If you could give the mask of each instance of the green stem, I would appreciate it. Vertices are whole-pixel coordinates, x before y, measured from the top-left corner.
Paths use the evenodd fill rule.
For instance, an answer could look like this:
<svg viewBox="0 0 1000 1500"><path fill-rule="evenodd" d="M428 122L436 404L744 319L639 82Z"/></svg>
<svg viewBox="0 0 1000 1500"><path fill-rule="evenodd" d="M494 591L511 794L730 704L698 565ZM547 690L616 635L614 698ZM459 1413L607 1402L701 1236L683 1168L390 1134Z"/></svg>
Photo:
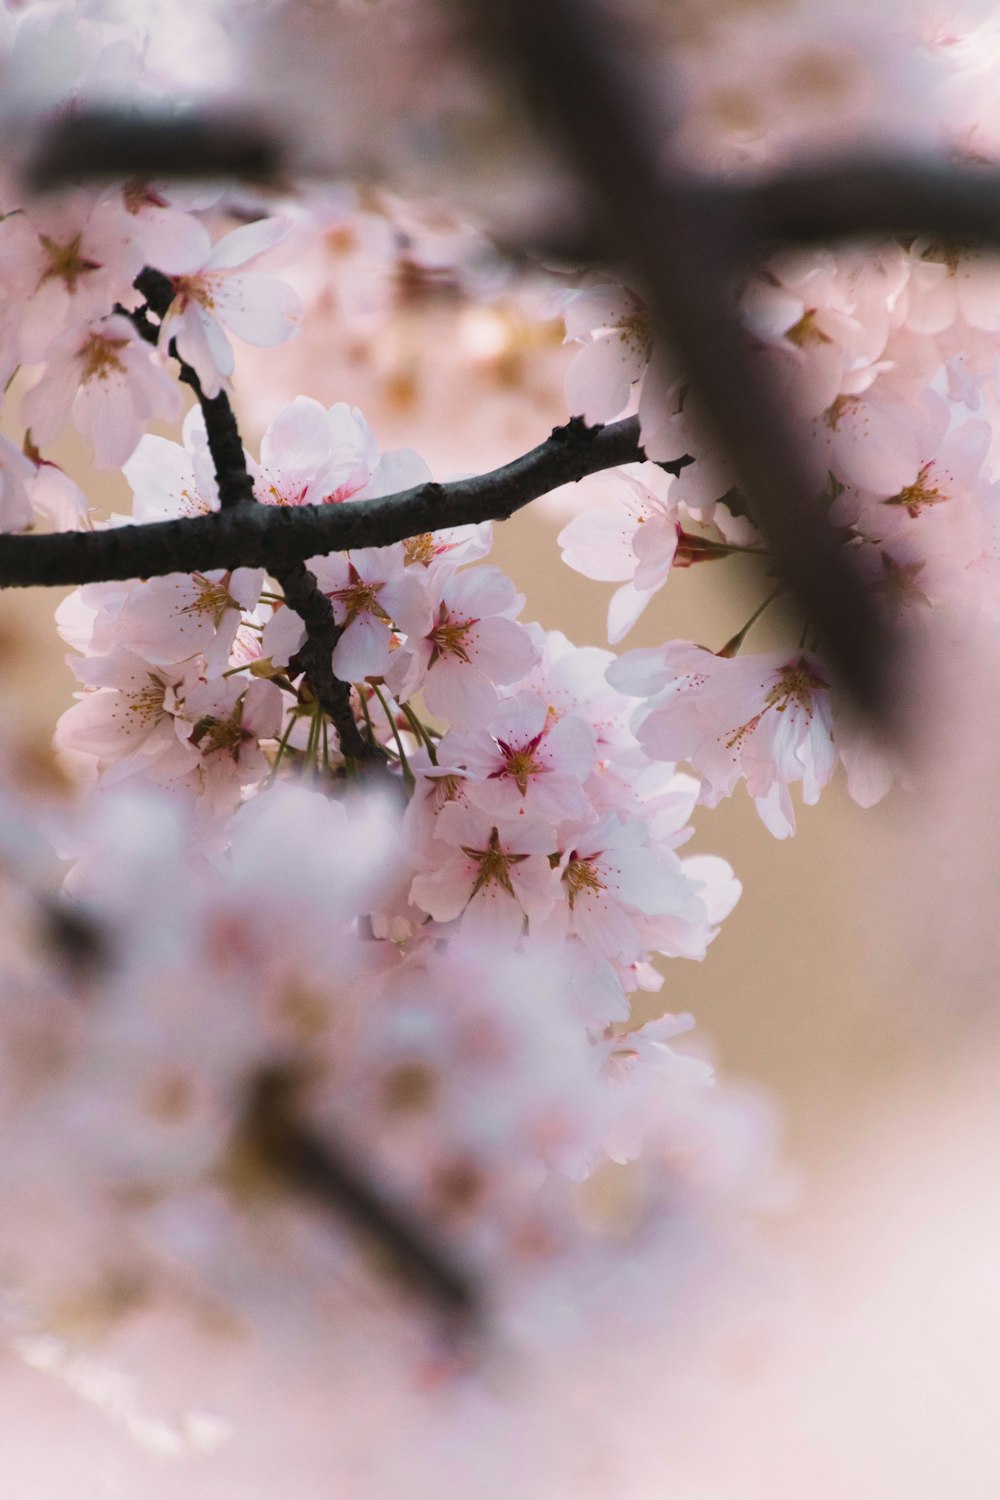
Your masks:
<svg viewBox="0 0 1000 1500"><path fill-rule="evenodd" d="M289 718L289 722L278 743L278 747L275 758L265 784L269 786L275 779L279 766L289 742L290 737L299 716L291 714Z"/></svg>
<svg viewBox="0 0 1000 1500"><path fill-rule="evenodd" d="M407 702L400 705L401 709L414 732L424 745L427 751L432 764L437 765L436 748L426 727L412 709Z"/></svg>
<svg viewBox="0 0 1000 1500"><path fill-rule="evenodd" d="M769 606L783 592L779 584L773 591L754 612L743 626L726 644L717 654L722 657L734 657L741 649L746 637L753 626Z"/></svg>
<svg viewBox="0 0 1000 1500"><path fill-rule="evenodd" d="M378 699L389 722L406 782L411 789L415 786L415 777L410 767L404 750L394 714L390 713L386 699L377 684L371 683L373 690Z"/></svg>

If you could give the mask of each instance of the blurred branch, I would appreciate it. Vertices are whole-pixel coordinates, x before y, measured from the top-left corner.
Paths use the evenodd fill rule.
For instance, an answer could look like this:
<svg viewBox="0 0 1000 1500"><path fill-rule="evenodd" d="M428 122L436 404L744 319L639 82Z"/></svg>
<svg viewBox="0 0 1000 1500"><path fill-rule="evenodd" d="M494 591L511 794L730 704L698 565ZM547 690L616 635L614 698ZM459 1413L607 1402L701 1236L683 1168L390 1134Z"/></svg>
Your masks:
<svg viewBox="0 0 1000 1500"><path fill-rule="evenodd" d="M281 1069L263 1071L252 1087L244 1122L243 1143L288 1186L342 1218L388 1253L396 1267L409 1283L449 1315L470 1326L482 1314L481 1295L468 1272L454 1261L449 1250L423 1225L379 1189L325 1137L321 1139L301 1121L298 1096L301 1082Z"/></svg>
<svg viewBox="0 0 1000 1500"><path fill-rule="evenodd" d="M215 176L267 180L276 177L284 165L284 151L273 134L244 112L169 113L157 114L147 110L88 108L61 115L46 125L37 151L30 159L25 173L28 189L45 192L80 181L135 177L204 178Z"/></svg>
<svg viewBox="0 0 1000 1500"><path fill-rule="evenodd" d="M745 188L702 190L706 200L732 198L753 234L762 241L827 242L850 237L925 235L948 242L1000 246L1000 173L987 169L961 169L945 162L898 159L860 158L816 163L793 168Z"/></svg>
<svg viewBox="0 0 1000 1500"><path fill-rule="evenodd" d="M486 42L506 56L510 70L562 143L566 156L594 197L600 240L616 244L620 261L630 268L651 312L655 331L687 373L722 449L729 454L754 517L772 545L778 570L820 633L827 656L839 679L872 718L886 724L890 716L890 628L865 588L853 560L827 522L796 441L772 389L749 352L736 309L734 289L741 266L751 257L752 239L738 204L706 199L662 167L659 129L640 106L634 80L628 77L614 24L587 0L510 0L502 7L480 0L479 15Z"/></svg>
<svg viewBox="0 0 1000 1500"><path fill-rule="evenodd" d="M0 538L0 587L53 586L148 577L215 568L264 567L278 578L281 571L316 555L363 546L385 546L408 537L455 526L504 519L551 490L597 472L644 459L636 417L602 427L590 427L575 418L527 454L487 474L443 484L427 483L387 497L325 506L238 506L207 515L93 531L72 531L42 535L5 535ZM663 468L680 469L684 459Z"/></svg>

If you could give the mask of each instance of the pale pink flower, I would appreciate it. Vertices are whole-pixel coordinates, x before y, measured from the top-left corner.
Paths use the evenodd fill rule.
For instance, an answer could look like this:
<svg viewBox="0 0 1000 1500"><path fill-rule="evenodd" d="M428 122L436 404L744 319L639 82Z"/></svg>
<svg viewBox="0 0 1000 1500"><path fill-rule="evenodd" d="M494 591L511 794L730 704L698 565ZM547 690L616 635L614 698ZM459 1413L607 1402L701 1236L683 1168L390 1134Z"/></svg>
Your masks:
<svg viewBox="0 0 1000 1500"><path fill-rule="evenodd" d="M563 899L553 911L552 927L563 936L572 935L601 957L629 964L645 956L649 946L643 917L668 915L692 923L704 917L704 909L675 855L669 849L657 854L648 844L646 831L638 820L625 821L615 813L607 813L595 826L574 833L559 865Z"/></svg>
<svg viewBox="0 0 1000 1500"><path fill-rule="evenodd" d="M150 418L177 419L183 404L179 386L158 364L127 318L115 315L73 330L49 348L43 375L21 400L21 413L37 447L48 447L60 433L72 413L76 428L91 444L97 468L120 468L134 450Z"/></svg>
<svg viewBox="0 0 1000 1500"><path fill-rule="evenodd" d="M328 411L320 402L300 395L276 415L262 436L260 466L251 464L256 497L260 503L283 506L328 503L347 499L366 487L378 463L377 443L359 411L342 403Z"/></svg>
<svg viewBox="0 0 1000 1500"><path fill-rule="evenodd" d="M174 339L180 356L195 369L207 396L215 396L234 369L234 356L224 328L251 344L267 348L284 342L296 334L302 312L298 297L286 283L271 274L241 269L275 246L287 233L288 225L282 218L263 219L234 229L212 247L208 231L201 226L200 244L193 248L186 264L170 275L175 295L164 319L159 342L164 348Z"/></svg>
<svg viewBox="0 0 1000 1500"><path fill-rule="evenodd" d="M537 660L537 651L525 628L508 617L523 604L510 580L497 568L487 566L470 569L448 578L430 577L432 626L423 636L411 636L404 648L394 653L386 681L397 700L404 701L420 690L430 711L457 728L472 728L491 714L497 703L496 686L518 682Z"/></svg>
<svg viewBox="0 0 1000 1500"><path fill-rule="evenodd" d="M892 401L876 393L839 398L815 430L815 443L827 466L845 483L880 497L891 497L918 483L920 470L927 456L933 455L948 431L949 415L946 402L930 390L924 390L919 401Z"/></svg>
<svg viewBox="0 0 1000 1500"><path fill-rule="evenodd" d="M441 809L435 822L435 840L423 850L423 868L411 885L411 900L437 922L446 923L461 917L465 936L509 944L520 938L526 922L545 918L556 899L558 876L549 862L552 839L547 830L527 820L510 824L495 823L488 815L450 802Z"/></svg>
<svg viewBox="0 0 1000 1500"><path fill-rule="evenodd" d="M14 267L14 280L3 279L17 306L19 357L24 362L36 362L65 330L106 314L118 296L128 294L134 273L126 241L93 212L93 198L83 192L34 201L30 214L10 214L0 222L0 265Z"/></svg>
<svg viewBox="0 0 1000 1500"><path fill-rule="evenodd" d="M611 506L591 507L573 519L557 538L566 564L585 576L602 581L626 581L610 601L608 615L608 640L615 645L633 626L656 591L665 583L675 559L682 531L678 518L678 507L670 498L671 477L651 465L642 467L643 479L622 470L614 479L614 498Z"/></svg>
<svg viewBox="0 0 1000 1500"><path fill-rule="evenodd" d="M421 579L405 569L402 545L392 547L361 549L314 559L310 563L321 590L330 598L335 620L343 631L333 651L333 671L342 681L360 681L365 677L385 677L390 665L390 647L394 629L418 636L430 629L432 604Z"/></svg>
<svg viewBox="0 0 1000 1500"><path fill-rule="evenodd" d="M489 554L492 546L492 522L485 522L481 524L442 529L431 533L422 533L403 540L404 556L408 567L452 571L459 565L480 560Z"/></svg>
<svg viewBox="0 0 1000 1500"><path fill-rule="evenodd" d="M137 178L111 190L99 200L94 211L96 221L114 232L116 237L129 246L132 256L133 276L147 265L167 275L181 273L204 254L204 225L176 202L177 191L163 184ZM189 190L183 195L190 208L193 203L201 207L219 195L213 191L193 193Z"/></svg>
<svg viewBox="0 0 1000 1500"><path fill-rule="evenodd" d="M91 523L87 498L81 489L60 466L32 453L33 477L26 482L32 506L49 524L54 531L88 529Z"/></svg>
<svg viewBox="0 0 1000 1500"><path fill-rule="evenodd" d="M668 761L686 760L703 778L701 801L711 807L730 794L742 776L764 822L777 838L794 833L795 821L788 786L801 781L804 802L814 804L836 765L828 676L817 660L801 652L772 652L762 656L725 658L686 642L671 642L665 650L628 653L609 669L609 680L622 690L651 700L635 713L636 736L650 758Z"/></svg>
<svg viewBox="0 0 1000 1500"><path fill-rule="evenodd" d="M217 675L226 669L243 610L255 608L265 575L258 569L237 569L232 572L212 570L204 574L170 574L135 585L123 605L119 618L120 635L129 647L152 663L165 664L182 661L200 653L204 658L209 675Z"/></svg>
<svg viewBox="0 0 1000 1500"><path fill-rule="evenodd" d="M32 482L36 476L36 468L20 449L15 446L8 438L0 436L0 532L13 532L25 530L33 525L35 520L34 496Z"/></svg>
<svg viewBox="0 0 1000 1500"><path fill-rule="evenodd" d="M185 701L186 739L199 752L201 789L209 805L217 812L234 808L239 802L242 789L260 782L268 772L269 764L260 748L259 740L277 738L281 729L283 702L281 691L273 682L257 679L248 684L239 677L199 683L190 690Z"/></svg>
<svg viewBox="0 0 1000 1500"><path fill-rule="evenodd" d="M136 520L144 522L207 514L219 508L217 481L200 408L193 406L185 417L182 432L183 446L154 434L144 434L131 456L121 467L133 491L133 514Z"/></svg>
<svg viewBox="0 0 1000 1500"><path fill-rule="evenodd" d="M522 817L552 826L571 820L586 819L590 810L582 786L596 759L595 731L580 717L572 714L551 719L545 701L534 692L523 692L501 702L486 727L478 731L451 731L441 741L438 755L443 765L457 765L473 778L467 793L473 804L491 815L508 819Z"/></svg>
<svg viewBox="0 0 1000 1500"><path fill-rule="evenodd" d="M116 777L138 771L170 779L192 768L197 758L177 737L177 720L183 716L185 695L192 682L189 668L156 667L124 648L109 655L72 660L73 671L88 689L59 719L54 741L58 748L93 756L106 775L113 766Z"/></svg>
<svg viewBox="0 0 1000 1500"><path fill-rule="evenodd" d="M621 413L629 403L632 388L645 372L652 353L652 336L648 314L638 298L622 286L607 284L565 295L561 307L566 329L566 340L579 342L583 346L576 354L566 376L566 397L571 412L583 416L588 423L605 423Z"/></svg>

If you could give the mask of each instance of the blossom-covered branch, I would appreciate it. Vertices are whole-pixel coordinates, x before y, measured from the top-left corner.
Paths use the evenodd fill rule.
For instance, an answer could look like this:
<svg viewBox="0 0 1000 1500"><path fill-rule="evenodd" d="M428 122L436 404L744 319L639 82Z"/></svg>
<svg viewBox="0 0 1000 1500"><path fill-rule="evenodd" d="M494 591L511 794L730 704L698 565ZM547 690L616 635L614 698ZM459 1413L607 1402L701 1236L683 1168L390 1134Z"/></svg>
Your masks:
<svg viewBox="0 0 1000 1500"><path fill-rule="evenodd" d="M514 461L481 475L444 484L422 484L392 495L340 505L242 506L204 515L142 525L44 535L7 535L0 546L0 587L54 586L147 577L223 567L266 566L273 574L316 555L363 546L385 546L408 537L460 525L507 518L526 505L558 487L606 469L644 460L636 417L595 429L576 419L554 430L547 440Z"/></svg>

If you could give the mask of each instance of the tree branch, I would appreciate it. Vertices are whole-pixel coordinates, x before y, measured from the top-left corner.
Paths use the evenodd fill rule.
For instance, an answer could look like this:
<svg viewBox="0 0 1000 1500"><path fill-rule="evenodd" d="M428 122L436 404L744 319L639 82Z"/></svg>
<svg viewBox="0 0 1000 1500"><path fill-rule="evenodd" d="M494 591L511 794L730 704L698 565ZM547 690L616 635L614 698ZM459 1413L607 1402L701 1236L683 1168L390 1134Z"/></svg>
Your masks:
<svg viewBox="0 0 1000 1500"><path fill-rule="evenodd" d="M208 443L218 483L220 506L223 510L255 503L252 481L247 468L243 445L234 413L227 393L222 389L214 398L205 395L197 372L180 357L172 340L169 352L180 364L179 379L194 391L204 416ZM162 272L146 267L136 279L135 285L145 298L149 307L162 321L174 298L172 282ZM133 319L142 336L149 342L157 342L159 331L143 314Z"/></svg>
<svg viewBox="0 0 1000 1500"><path fill-rule="evenodd" d="M590 428L577 418L556 429L547 440L523 456L489 473L445 484L425 484L387 497L325 506L239 506L207 515L103 530L0 536L0 587L61 586L245 566L266 567L273 576L314 556L361 546L385 546L411 536L460 525L507 518L532 501L558 487L606 469L645 460L635 416L607 426ZM665 468L680 470L683 459Z"/></svg>
<svg viewBox="0 0 1000 1500"><path fill-rule="evenodd" d="M356 761L385 761L384 752L361 734L356 722L350 700L350 685L341 681L333 673L331 661L333 651L342 632L335 622L330 601L322 592L314 575L300 562L278 571L271 570L280 582L286 602L302 619L306 628L307 640L297 655L312 693L335 727L343 754Z"/></svg>
<svg viewBox="0 0 1000 1500"><path fill-rule="evenodd" d="M301 1120L298 1108L300 1081L288 1073L274 1068L261 1074L252 1087L244 1120L243 1143L286 1184L321 1206L344 1218L390 1256L400 1274L450 1316L470 1329L483 1313L481 1291L466 1269L455 1261L446 1245L398 1203L392 1201L327 1138L321 1139Z"/></svg>
<svg viewBox="0 0 1000 1500"><path fill-rule="evenodd" d="M534 102L593 198L599 241L614 244L647 302L655 334L688 375L723 451L729 455L755 519L773 547L776 567L819 631L828 660L844 686L875 722L891 723L893 633L817 499L800 446L785 417L778 394L748 350L733 293L741 269L754 253L754 237L736 196L728 203L706 199L678 174L664 169L662 119L649 116L624 58L624 22L617 26L589 0L478 0L477 13L488 50L506 59L512 75Z"/></svg>

